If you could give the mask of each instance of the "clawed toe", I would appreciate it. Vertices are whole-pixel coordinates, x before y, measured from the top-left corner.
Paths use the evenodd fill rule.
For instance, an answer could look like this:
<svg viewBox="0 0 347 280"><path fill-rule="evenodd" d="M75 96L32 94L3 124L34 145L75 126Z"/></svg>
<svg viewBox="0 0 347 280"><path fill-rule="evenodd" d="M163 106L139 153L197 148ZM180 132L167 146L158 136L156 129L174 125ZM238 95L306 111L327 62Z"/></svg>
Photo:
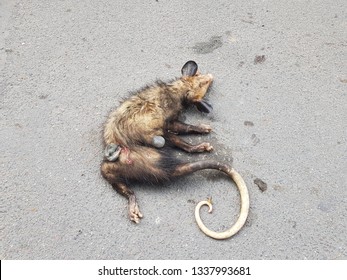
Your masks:
<svg viewBox="0 0 347 280"><path fill-rule="evenodd" d="M139 223L141 218L143 218L143 216L139 209L137 204L132 206L129 209L129 214L130 220L131 220L136 223Z"/></svg>
<svg viewBox="0 0 347 280"><path fill-rule="evenodd" d="M213 146L209 143L201 143L199 146L199 151L201 152L208 151L206 152L211 152L213 150Z"/></svg>
<svg viewBox="0 0 347 280"><path fill-rule="evenodd" d="M211 132L212 131L212 127L209 125L201 124L203 125L198 126L201 128L201 132L207 134Z"/></svg>
<svg viewBox="0 0 347 280"><path fill-rule="evenodd" d="M211 152L213 150L213 146L209 143L206 143L205 150L206 151Z"/></svg>

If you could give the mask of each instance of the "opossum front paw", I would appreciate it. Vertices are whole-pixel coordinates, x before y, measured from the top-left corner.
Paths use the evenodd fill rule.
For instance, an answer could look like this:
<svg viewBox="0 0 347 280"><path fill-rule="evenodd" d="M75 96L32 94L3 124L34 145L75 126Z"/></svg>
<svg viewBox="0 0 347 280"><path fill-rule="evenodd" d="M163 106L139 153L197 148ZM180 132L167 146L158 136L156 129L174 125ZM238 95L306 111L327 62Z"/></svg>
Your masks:
<svg viewBox="0 0 347 280"><path fill-rule="evenodd" d="M202 143L196 146L197 150L195 151L200 152L205 152L203 151L211 152L213 150L213 146L209 143L204 143L206 142Z"/></svg>
<svg viewBox="0 0 347 280"><path fill-rule="evenodd" d="M202 124L198 126L201 130L201 133L207 134L211 132L212 131L212 127L209 125Z"/></svg>
<svg viewBox="0 0 347 280"><path fill-rule="evenodd" d="M157 148L162 148L165 144L165 139L161 136L154 136L152 140L152 145Z"/></svg>
<svg viewBox="0 0 347 280"><path fill-rule="evenodd" d="M129 214L130 220L131 220L136 223L139 223L141 218L143 217L142 213L141 213L137 204L138 203L134 203L134 204L129 205Z"/></svg>

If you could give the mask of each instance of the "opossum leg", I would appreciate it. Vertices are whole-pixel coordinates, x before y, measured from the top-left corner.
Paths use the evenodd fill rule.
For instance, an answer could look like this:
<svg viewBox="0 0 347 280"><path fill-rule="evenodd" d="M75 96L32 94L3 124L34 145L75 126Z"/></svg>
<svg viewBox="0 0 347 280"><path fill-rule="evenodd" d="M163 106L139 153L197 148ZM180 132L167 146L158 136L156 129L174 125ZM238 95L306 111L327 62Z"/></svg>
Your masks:
<svg viewBox="0 0 347 280"><path fill-rule="evenodd" d="M161 136L154 136L152 140L152 145L157 148L162 148L165 144L165 139Z"/></svg>
<svg viewBox="0 0 347 280"><path fill-rule="evenodd" d="M196 145L192 145L186 142L178 136L174 134L170 133L167 133L165 136L166 140L167 139L174 145L189 153L202 152L208 151L209 152L213 150L213 146L209 143L204 142Z"/></svg>
<svg viewBox="0 0 347 280"><path fill-rule="evenodd" d="M207 134L211 132L212 128L208 125L196 125L198 126L186 124L182 122L178 121L172 121L174 122L170 122L167 126L167 129L171 132L173 132L179 134L188 134L192 133Z"/></svg>
<svg viewBox="0 0 347 280"><path fill-rule="evenodd" d="M119 182L119 178L117 178L117 167L116 163L108 162L104 162L101 166L101 173L103 176L112 186L118 193L122 195L128 199L128 211L130 220L134 221L135 223L139 223L141 218L143 217L143 216L139 209L137 202L136 197L134 193L128 186L121 182Z"/></svg>
<svg viewBox="0 0 347 280"><path fill-rule="evenodd" d="M134 221L134 222L139 224L140 220L143 216L139 209L136 197L133 191L126 186L125 184L121 183L115 183L117 184L112 184L113 188L119 193L127 198L128 198L128 212L130 220Z"/></svg>

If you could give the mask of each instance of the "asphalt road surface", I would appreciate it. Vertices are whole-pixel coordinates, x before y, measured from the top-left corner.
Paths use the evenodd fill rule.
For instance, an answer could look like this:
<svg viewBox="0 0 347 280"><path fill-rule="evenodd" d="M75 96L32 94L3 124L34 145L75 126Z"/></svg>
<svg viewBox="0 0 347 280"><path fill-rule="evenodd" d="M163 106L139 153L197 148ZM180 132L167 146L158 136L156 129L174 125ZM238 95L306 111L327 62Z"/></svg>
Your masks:
<svg viewBox="0 0 347 280"><path fill-rule="evenodd" d="M21 1L0 0L0 50L1 132L0 136L1 216L0 259L347 259L347 253L347 141L347 40L346 1L207 1L154 1L33 0ZM239 197L235 186L217 172L201 172L163 186L133 185L144 217L138 226L127 218L126 200L115 192L100 176L99 168L102 157L102 126L108 114L128 93L158 79L169 80L180 75L180 69L187 60L195 60L203 73L212 73L216 79L207 96L214 107L213 114L205 115L193 109L187 110L187 122L210 124L213 128L211 135L189 137L188 142L210 141L215 148L213 153L199 156L205 158L215 157L230 163L242 174L249 188L251 203L249 218L244 228L231 239L219 241L206 237L197 227L193 214L196 203L212 195L214 203L214 213L201 212L207 225L215 230L225 230L236 220L239 209Z"/></svg>

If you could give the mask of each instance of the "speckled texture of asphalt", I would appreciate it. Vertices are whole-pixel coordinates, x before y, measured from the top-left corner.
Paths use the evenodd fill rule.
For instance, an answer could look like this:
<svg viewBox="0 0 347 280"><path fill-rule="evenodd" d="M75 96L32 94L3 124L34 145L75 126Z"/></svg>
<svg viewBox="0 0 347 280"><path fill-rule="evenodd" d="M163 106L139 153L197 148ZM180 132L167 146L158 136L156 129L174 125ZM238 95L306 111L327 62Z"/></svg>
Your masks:
<svg viewBox="0 0 347 280"><path fill-rule="evenodd" d="M346 1L206 1L137 1L80 1L0 0L0 53L1 129L0 136L1 240L0 259L347 259L347 247L347 141L347 40ZM200 156L205 158L214 157L231 162L244 178L249 188L251 203L249 218L244 228L233 238L223 241L210 239L200 232L196 225L193 214L196 202L211 196L215 204L213 214L201 213L207 225L216 230L225 230L237 218L239 199L235 186L215 172L201 172L163 186L134 186L144 218L138 226L128 220L125 199L117 194L100 176L99 167L102 157L102 125L108 114L130 92L158 79L168 80L179 76L182 65L191 58L198 63L202 72L212 73L216 79L208 95L215 112L206 116L192 109L187 114L188 123L209 123L214 129L212 135L190 137L191 142L210 141L215 147L214 153Z"/></svg>

